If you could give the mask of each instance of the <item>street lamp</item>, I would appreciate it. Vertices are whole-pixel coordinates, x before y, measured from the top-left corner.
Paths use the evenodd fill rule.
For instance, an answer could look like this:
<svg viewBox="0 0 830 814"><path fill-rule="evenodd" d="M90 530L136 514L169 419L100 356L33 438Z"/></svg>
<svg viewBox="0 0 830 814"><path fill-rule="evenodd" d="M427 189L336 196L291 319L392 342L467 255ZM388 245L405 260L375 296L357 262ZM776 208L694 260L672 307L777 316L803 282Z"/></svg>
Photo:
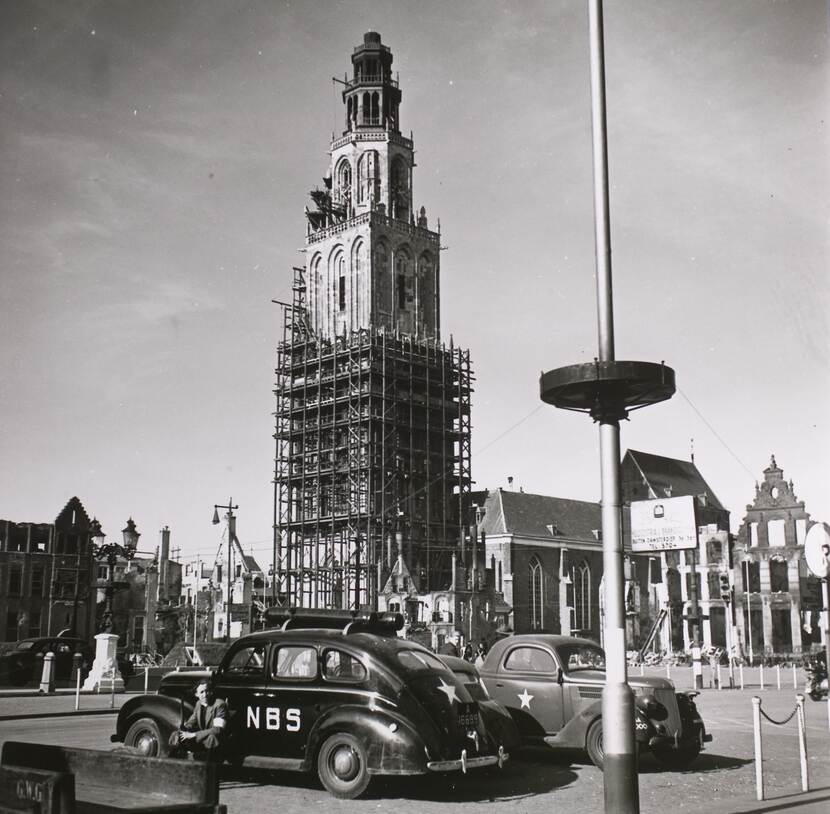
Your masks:
<svg viewBox="0 0 830 814"><path fill-rule="evenodd" d="M113 633L113 621L112 600L116 591L128 587L128 583L123 581L115 581L115 567L119 557L128 561L133 559L136 555L139 533L132 518L129 518L125 527L122 531L123 543L105 543L105 535L98 521L93 519L93 530L91 536L94 557L99 560L105 560L107 564L107 576L102 585L100 580L98 587L104 587L105 603L100 626L100 632Z"/></svg>

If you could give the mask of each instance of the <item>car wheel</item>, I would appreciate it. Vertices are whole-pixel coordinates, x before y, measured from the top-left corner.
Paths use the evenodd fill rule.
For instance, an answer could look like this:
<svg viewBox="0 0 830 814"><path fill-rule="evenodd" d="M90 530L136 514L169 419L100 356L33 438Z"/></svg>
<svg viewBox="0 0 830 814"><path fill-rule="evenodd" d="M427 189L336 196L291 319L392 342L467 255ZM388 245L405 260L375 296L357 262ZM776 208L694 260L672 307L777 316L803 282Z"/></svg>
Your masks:
<svg viewBox="0 0 830 814"><path fill-rule="evenodd" d="M156 721L145 717L135 721L129 728L124 739L124 745L138 751L143 757L167 757L169 753L168 741L169 733L163 733Z"/></svg>
<svg viewBox="0 0 830 814"><path fill-rule="evenodd" d="M586 750L591 760L598 768L602 769L604 760L603 733L602 720L598 719L589 726L586 736Z"/></svg>
<svg viewBox="0 0 830 814"><path fill-rule="evenodd" d="M701 749L700 743L694 743L677 749L671 749L656 751L653 754L660 764L667 768L675 770L684 770L689 768L697 758Z"/></svg>
<svg viewBox="0 0 830 814"><path fill-rule="evenodd" d="M318 754L317 765L318 775L322 784L330 794L339 799L353 799L359 797L366 789L371 779L368 769L366 752L359 740L349 733L339 733L328 738L323 744Z"/></svg>

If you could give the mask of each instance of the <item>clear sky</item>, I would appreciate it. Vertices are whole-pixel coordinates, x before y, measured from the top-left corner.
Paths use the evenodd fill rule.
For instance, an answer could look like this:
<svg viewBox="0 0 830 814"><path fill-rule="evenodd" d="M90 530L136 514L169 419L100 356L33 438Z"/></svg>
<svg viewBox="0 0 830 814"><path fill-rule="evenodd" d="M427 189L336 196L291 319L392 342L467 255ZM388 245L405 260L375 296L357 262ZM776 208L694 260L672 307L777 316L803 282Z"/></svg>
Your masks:
<svg viewBox="0 0 830 814"><path fill-rule="evenodd" d="M540 404L539 371L592 359L597 354L590 131L589 52L586 5L576 0L441 2L132 0L12 2L0 2L0 518L49 523L75 494L112 538L132 515L149 550L169 524L172 546L212 558L221 535L210 522L214 503L238 502L238 536L264 565L269 562L273 500L273 372L281 312L270 300L290 298L291 267L302 263L307 193L326 172L331 131L342 126L342 104L331 76L343 76L365 31L377 30L393 51L403 93L401 127L416 138L415 203L442 224L442 334L471 349L476 371L473 420L473 475L479 488L505 486L574 499L599 500L598 436L591 419ZM679 392L670 402L634 414L622 427L621 447L688 459L693 441L696 464L738 524L772 453L815 519L828 520L830 246L828 240L828 20L825 0L625 0L605 5L612 237L617 359L664 360L676 370Z"/></svg>

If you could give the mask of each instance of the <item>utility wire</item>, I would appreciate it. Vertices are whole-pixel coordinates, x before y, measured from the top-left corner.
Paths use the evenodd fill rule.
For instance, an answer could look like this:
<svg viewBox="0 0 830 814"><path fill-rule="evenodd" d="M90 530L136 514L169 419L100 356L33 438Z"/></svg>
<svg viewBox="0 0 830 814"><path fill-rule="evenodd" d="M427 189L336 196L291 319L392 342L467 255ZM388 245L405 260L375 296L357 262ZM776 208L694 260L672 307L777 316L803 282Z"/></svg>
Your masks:
<svg viewBox="0 0 830 814"><path fill-rule="evenodd" d="M732 450L707 419L703 415L700 411L691 401L685 393L681 389L677 388L677 392L682 396L693 410L717 439L730 454L747 473L753 481L757 480L756 476Z"/></svg>

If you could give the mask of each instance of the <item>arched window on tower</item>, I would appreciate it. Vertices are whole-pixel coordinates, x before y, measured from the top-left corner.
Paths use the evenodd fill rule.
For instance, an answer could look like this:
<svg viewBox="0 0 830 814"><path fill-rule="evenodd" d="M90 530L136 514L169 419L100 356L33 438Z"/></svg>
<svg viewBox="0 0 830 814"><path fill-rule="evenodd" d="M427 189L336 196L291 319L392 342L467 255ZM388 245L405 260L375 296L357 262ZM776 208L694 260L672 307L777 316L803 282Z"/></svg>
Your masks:
<svg viewBox="0 0 830 814"><path fill-rule="evenodd" d="M362 122L365 124L369 123L370 115L370 95L367 91L362 96Z"/></svg>
<svg viewBox="0 0 830 814"><path fill-rule="evenodd" d="M376 125L380 123L379 107L379 96L378 92L373 92L371 96L371 123Z"/></svg>
<svg viewBox="0 0 830 814"><path fill-rule="evenodd" d="M399 311L404 311L408 310L408 303L411 297L410 286L410 270L409 257L403 250L399 250L397 254L396 263L396 274L395 278L396 290L396 306Z"/></svg>
<svg viewBox="0 0 830 814"><path fill-rule="evenodd" d="M590 569L587 562L583 561L574 570L573 580L574 586L574 629L582 631L589 630L591 626L591 592Z"/></svg>
<svg viewBox="0 0 830 814"><path fill-rule="evenodd" d="M359 159L357 168L358 176L358 187L357 191L359 204L379 201L380 193L380 188L378 168L378 153L374 150L366 150Z"/></svg>
<svg viewBox="0 0 830 814"><path fill-rule="evenodd" d="M335 199L341 202L345 202L351 200L352 175L351 166L348 160L343 159L337 164L336 177Z"/></svg>
<svg viewBox="0 0 830 814"><path fill-rule="evenodd" d="M391 214L393 218L406 221L409 219L409 170L405 161L401 156L397 156L392 163L391 176L390 202L392 210Z"/></svg>
<svg viewBox="0 0 830 814"><path fill-rule="evenodd" d="M529 602L529 618L531 630L541 630L543 626L543 573L541 563L537 557L533 556L528 565L529 590L528 594Z"/></svg>

